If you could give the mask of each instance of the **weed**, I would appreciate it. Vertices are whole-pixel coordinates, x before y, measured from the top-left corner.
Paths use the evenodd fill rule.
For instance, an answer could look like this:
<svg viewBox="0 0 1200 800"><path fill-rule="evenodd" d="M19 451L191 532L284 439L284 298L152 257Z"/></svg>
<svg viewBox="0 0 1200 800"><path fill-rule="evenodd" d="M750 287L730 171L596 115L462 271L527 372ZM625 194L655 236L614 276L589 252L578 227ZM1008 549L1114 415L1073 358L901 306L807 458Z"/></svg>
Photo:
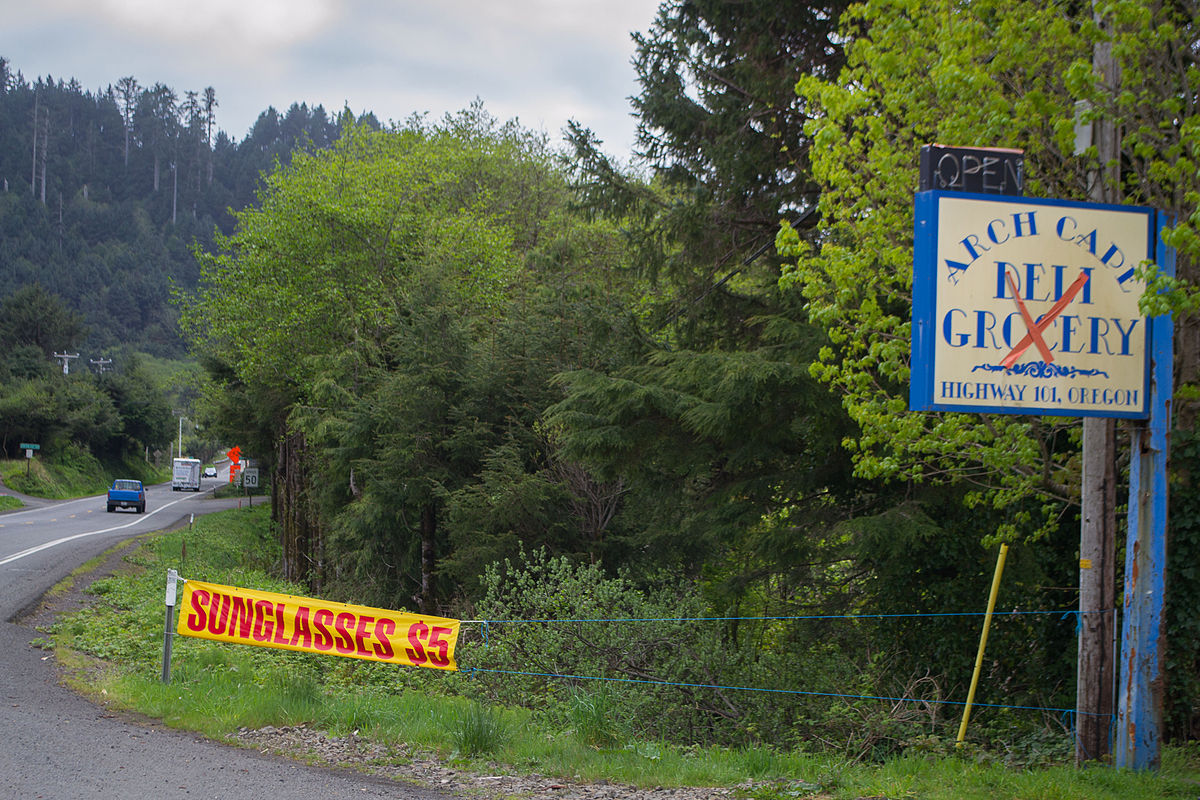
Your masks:
<svg viewBox="0 0 1200 800"><path fill-rule="evenodd" d="M752 778L759 779L766 777L774 770L775 755L769 748L761 747L756 747L745 750L744 759L745 767L748 775Z"/></svg>
<svg viewBox="0 0 1200 800"><path fill-rule="evenodd" d="M451 730L451 739L455 748L460 754L468 757L496 753L508 740L510 735L501 711L473 702L460 710L454 717Z"/></svg>
<svg viewBox="0 0 1200 800"><path fill-rule="evenodd" d="M615 717L617 710L610 686L602 684L591 691L576 688L570 695L567 714L575 735L583 744L597 748L612 748L620 745L624 738Z"/></svg>

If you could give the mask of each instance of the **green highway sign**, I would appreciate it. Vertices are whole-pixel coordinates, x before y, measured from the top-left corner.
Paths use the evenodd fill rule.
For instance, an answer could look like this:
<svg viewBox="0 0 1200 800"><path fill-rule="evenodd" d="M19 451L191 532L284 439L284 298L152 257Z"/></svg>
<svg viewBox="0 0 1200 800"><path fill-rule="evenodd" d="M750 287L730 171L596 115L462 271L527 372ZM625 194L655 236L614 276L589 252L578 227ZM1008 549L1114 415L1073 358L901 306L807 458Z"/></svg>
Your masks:
<svg viewBox="0 0 1200 800"><path fill-rule="evenodd" d="M19 445L19 449L36 450L40 450L40 444L30 443L22 443Z"/></svg>

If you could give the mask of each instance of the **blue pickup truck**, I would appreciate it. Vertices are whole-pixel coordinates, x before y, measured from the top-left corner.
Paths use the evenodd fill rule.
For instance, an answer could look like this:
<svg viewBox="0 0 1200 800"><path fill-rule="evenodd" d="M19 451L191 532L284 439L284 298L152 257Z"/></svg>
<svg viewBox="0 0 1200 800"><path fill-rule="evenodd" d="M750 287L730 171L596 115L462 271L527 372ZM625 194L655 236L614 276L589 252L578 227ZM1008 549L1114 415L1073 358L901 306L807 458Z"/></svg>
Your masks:
<svg viewBox="0 0 1200 800"><path fill-rule="evenodd" d="M116 479L107 494L107 511L112 512L119 508L134 508L137 513L144 513L146 506L146 495L144 487L140 480L128 479Z"/></svg>

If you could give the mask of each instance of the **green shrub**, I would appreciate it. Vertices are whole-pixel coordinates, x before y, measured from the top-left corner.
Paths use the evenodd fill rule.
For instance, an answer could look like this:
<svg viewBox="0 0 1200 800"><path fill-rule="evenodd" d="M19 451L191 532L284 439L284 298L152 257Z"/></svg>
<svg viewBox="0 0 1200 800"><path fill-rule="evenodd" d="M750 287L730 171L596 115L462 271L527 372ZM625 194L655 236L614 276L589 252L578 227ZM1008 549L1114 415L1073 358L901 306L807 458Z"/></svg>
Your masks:
<svg viewBox="0 0 1200 800"><path fill-rule="evenodd" d="M525 706L551 724L569 729L593 747L610 747L625 738L736 746L764 743L783 748L830 741L854 753L876 758L883 750L901 747L904 725L888 723L891 705L866 699L852 706L823 694L876 694L879 677L866 665L857 665L847 653L859 652L818 630L781 621L716 619L693 584L682 589L667 582L658 590L642 590L625 577L609 577L595 564L576 565L538 553L489 570L484 578L485 596L476 613L487 621L487 642L464 636L459 662L464 669L477 668L481 686L476 692L502 704ZM869 743L854 740L864 719L874 717L880 722ZM925 732L909 726L914 736Z"/></svg>

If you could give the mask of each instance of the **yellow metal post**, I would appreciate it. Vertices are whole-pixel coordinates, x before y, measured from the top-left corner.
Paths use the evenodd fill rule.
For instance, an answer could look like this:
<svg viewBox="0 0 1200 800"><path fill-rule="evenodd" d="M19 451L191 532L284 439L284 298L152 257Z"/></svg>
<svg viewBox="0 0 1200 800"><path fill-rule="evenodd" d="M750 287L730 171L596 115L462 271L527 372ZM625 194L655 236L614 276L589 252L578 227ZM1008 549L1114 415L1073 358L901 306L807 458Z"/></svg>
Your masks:
<svg viewBox="0 0 1200 800"><path fill-rule="evenodd" d="M987 640L1008 548L1007 544L1001 544L990 592L976 660L967 700L957 738L956 746L961 747L964 741L971 711L982 667Z"/></svg>

